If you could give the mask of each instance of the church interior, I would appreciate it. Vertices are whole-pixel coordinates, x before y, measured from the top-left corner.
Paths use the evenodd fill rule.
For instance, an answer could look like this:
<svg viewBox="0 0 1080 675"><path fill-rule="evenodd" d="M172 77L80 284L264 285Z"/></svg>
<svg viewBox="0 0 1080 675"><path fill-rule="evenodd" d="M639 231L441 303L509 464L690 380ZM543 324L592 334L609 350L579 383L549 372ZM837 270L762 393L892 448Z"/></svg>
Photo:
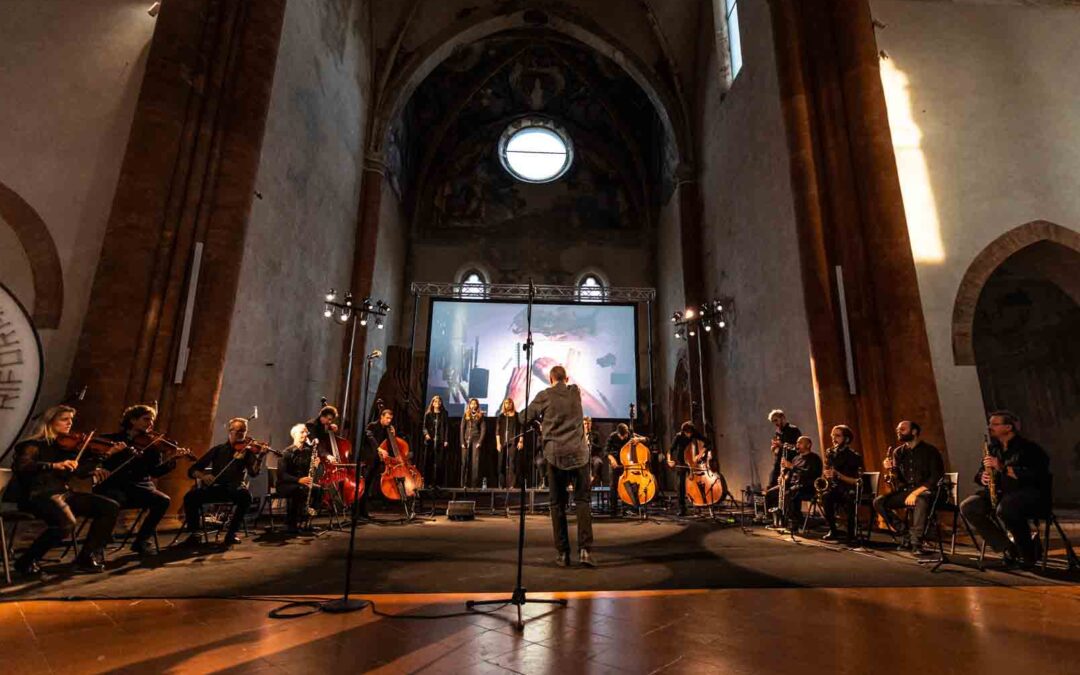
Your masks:
<svg viewBox="0 0 1080 675"><path fill-rule="evenodd" d="M1080 622L1080 382L1080 67L1080 3L1073 0L3 0L0 16L0 655L6 673L211 672L550 673L1073 672Z"/></svg>

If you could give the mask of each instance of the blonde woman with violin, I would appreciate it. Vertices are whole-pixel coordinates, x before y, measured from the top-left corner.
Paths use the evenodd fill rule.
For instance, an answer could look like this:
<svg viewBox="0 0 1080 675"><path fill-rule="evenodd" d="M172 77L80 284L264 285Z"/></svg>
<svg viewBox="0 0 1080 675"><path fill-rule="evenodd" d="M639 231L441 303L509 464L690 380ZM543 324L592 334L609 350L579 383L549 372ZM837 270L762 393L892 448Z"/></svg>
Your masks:
<svg viewBox="0 0 1080 675"><path fill-rule="evenodd" d="M115 525L119 511L118 503L106 497L72 490L68 483L72 474L85 477L96 473L100 477L105 474L97 467L97 456L112 451L112 444L89 434L71 434L76 409L61 404L47 410L31 434L16 445L13 463L19 507L44 521L48 526L15 563L15 569L24 576L39 575L41 571L38 563L48 550L70 538L78 517L90 518L91 522L85 542L75 561L76 568L82 572L97 573L104 571L104 564L97 559Z"/></svg>
<svg viewBox="0 0 1080 675"><path fill-rule="evenodd" d="M201 505L213 503L231 503L235 506L223 545L227 548L239 543L238 530L252 502L252 497L247 485L247 477L259 474L268 446L248 437L248 423L244 417L229 419L227 441L210 449L189 468L188 476L197 481L197 485L184 496L185 525L191 534L183 544L194 545L201 543L199 531Z"/></svg>

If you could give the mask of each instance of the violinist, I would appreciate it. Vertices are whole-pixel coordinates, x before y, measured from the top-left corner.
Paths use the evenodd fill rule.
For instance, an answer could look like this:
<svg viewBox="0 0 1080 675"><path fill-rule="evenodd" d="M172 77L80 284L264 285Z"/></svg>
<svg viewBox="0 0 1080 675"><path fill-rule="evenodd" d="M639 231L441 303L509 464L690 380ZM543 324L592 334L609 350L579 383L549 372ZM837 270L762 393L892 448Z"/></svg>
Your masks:
<svg viewBox="0 0 1080 675"><path fill-rule="evenodd" d="M520 436L521 428L514 402L510 397L503 401L500 414L496 422L496 447L499 464L499 472L501 487L512 488L516 485L517 470L519 457L519 452L524 448L524 439Z"/></svg>
<svg viewBox="0 0 1080 675"><path fill-rule="evenodd" d="M277 493L287 500L287 533L292 534L300 533L300 524L303 509L307 505L320 503L322 496L322 489L314 480L313 471L317 471L321 463L321 445L317 440L309 438L308 427L304 424L297 424L289 431L294 444L285 449L278 466Z"/></svg>
<svg viewBox="0 0 1080 675"><path fill-rule="evenodd" d="M76 516L90 518L91 524L84 544L75 560L76 569L84 572L97 573L104 571L104 565L97 559L114 528L119 512L119 504L108 497L72 490L67 482L72 475L85 477L96 473L99 478L104 476L93 458L75 461L82 443L65 444L64 439L69 437L76 412L72 407L61 405L48 409L33 432L15 447L13 468L17 485L20 509L31 513L45 522L47 527L15 563L16 570L26 576L40 574L38 563L47 551L69 537L76 524Z"/></svg>
<svg viewBox="0 0 1080 675"><path fill-rule="evenodd" d="M441 396L435 395L431 400L424 415L423 424L425 455L421 463L421 471L426 472L429 462L433 465L431 477L434 485L438 480L437 474L439 457L444 457L449 444L448 419L448 414L443 405Z"/></svg>
<svg viewBox="0 0 1080 675"><path fill-rule="evenodd" d="M823 508L829 531L822 537L822 541L835 541L840 538L836 528L836 512L838 506L843 506L847 513L847 537L849 541L854 540L856 512L858 505L855 501L856 487L860 481L864 466L861 454L850 446L855 436L853 431L848 425L836 425L831 429L830 436L833 447L826 451L825 465L823 471L823 477L829 481L829 487L823 498Z"/></svg>
<svg viewBox="0 0 1080 675"><path fill-rule="evenodd" d="M235 507L228 526L224 544L226 548L241 542L237 533L252 502L252 497L247 485L247 477L259 474L264 454L250 449L252 440L247 437L248 426L246 418L239 417L229 420L227 441L210 449L189 468L187 475L198 482L184 497L185 522L190 534L184 545L194 545L201 542L199 531L201 505L213 503L232 503Z"/></svg>
<svg viewBox="0 0 1080 675"><path fill-rule="evenodd" d="M614 431L608 437L605 448L606 459L610 469L610 486L609 501L610 515L614 517L620 515L622 503L618 493L618 482L623 472L623 468L620 462L619 455L622 448L630 439L629 427L624 423L619 423Z"/></svg>
<svg viewBox="0 0 1080 675"><path fill-rule="evenodd" d="M176 465L176 458L165 459L162 446L154 444L141 451L135 448L135 439L151 432L156 418L157 410L149 405L142 404L129 407L123 412L119 432L104 437L125 444L127 449L104 460L102 468L110 472L108 476L94 487L95 494L105 496L117 502L121 508L147 508L147 513L130 549L140 555L151 555L155 551L150 541L159 523L167 511L171 501L168 495L158 490L153 480L172 471Z"/></svg>
<svg viewBox="0 0 1080 675"><path fill-rule="evenodd" d="M684 457L686 448L694 441L698 441L704 447L709 448L708 441L696 428L692 422L688 420L682 423L678 432L670 445L667 456L668 467L676 470L676 479L678 499L678 516L686 516L686 478L691 467L686 465ZM705 461L711 459L711 450L708 450Z"/></svg>
<svg viewBox="0 0 1080 675"><path fill-rule="evenodd" d="M377 485L383 470L383 462L388 456L385 448L391 447L390 434L393 430L392 424L394 415L393 410L388 407L382 409L378 420L367 425L365 432L366 443L360 459L365 465L365 472L364 477L366 488L358 503L357 510L358 517L370 519L368 500L374 490L370 486Z"/></svg>

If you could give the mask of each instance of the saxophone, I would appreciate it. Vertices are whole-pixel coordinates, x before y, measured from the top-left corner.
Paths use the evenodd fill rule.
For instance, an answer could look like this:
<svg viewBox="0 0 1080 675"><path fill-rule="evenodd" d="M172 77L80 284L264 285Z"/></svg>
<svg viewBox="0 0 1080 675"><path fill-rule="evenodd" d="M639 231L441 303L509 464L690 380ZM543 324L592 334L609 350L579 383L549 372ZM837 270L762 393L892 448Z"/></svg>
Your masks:
<svg viewBox="0 0 1080 675"><path fill-rule="evenodd" d="M996 471L995 471L984 466L984 472L988 475L989 479L987 485L990 503L992 508L996 510L999 499L998 495L996 482L997 480ZM983 452L982 456L984 460L990 455L988 438L984 436Z"/></svg>
<svg viewBox="0 0 1080 675"><path fill-rule="evenodd" d="M815 479L813 485L819 503L822 502L825 496L836 485L836 478L830 479L822 475ZM833 446L826 450L824 460L824 469L828 470L833 468L834 457L838 446Z"/></svg>
<svg viewBox="0 0 1080 675"><path fill-rule="evenodd" d="M900 448L904 447L903 443L898 445L887 450L886 455L893 465L886 470L883 478L885 482L889 487L891 491L896 491L900 489L901 476L898 473L897 458L897 454Z"/></svg>
<svg viewBox="0 0 1080 675"><path fill-rule="evenodd" d="M318 439L313 439L309 444L311 453L309 463L308 477L311 482L308 489L305 506L305 511L308 517L314 517L317 512L311 505L312 496L314 489L314 481L318 465L316 461L318 457Z"/></svg>

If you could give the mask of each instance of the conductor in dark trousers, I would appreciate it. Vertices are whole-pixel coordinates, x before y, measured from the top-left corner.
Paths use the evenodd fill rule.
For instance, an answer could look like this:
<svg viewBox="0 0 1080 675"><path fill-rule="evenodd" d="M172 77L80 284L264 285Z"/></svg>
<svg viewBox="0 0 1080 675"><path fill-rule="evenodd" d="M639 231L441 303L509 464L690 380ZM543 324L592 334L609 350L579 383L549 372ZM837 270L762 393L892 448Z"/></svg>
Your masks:
<svg viewBox="0 0 1080 675"><path fill-rule="evenodd" d="M550 509L557 555L556 565L569 566L570 552L566 507L568 503L568 485L573 484L576 507L579 561L582 566L596 567L589 552L592 542L590 502L590 450L585 441L583 429L583 412L580 391L576 385L568 385L566 369L560 365L552 368L549 375L551 387L539 393L523 413L523 420L541 419L543 451L547 466L551 505Z"/></svg>

